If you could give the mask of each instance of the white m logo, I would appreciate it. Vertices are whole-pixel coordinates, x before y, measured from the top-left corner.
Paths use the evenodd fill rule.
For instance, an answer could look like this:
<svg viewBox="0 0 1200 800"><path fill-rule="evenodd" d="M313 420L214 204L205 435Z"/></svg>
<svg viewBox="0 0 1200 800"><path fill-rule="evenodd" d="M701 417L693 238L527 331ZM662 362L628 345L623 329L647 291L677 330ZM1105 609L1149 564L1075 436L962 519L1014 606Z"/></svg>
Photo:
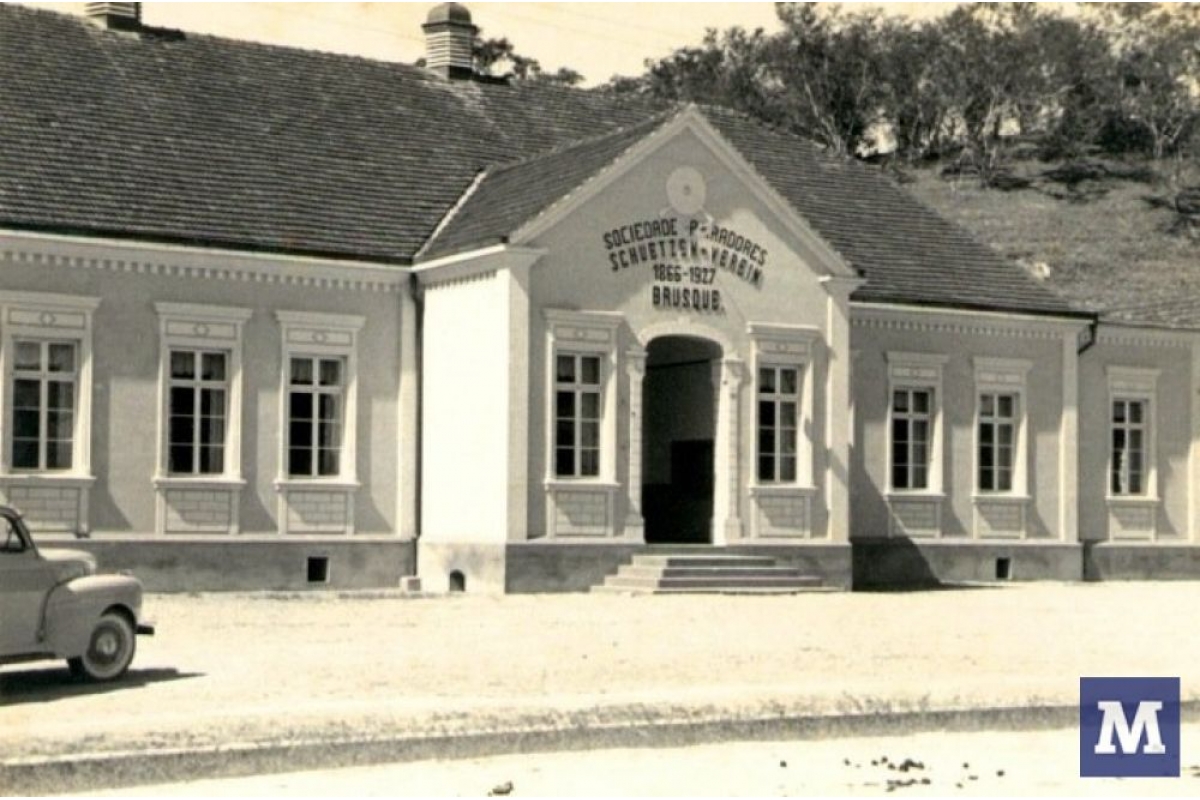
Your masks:
<svg viewBox="0 0 1200 800"><path fill-rule="evenodd" d="M1096 704L1103 715L1099 737L1093 751L1099 755L1109 755L1117 752L1114 742L1114 734L1119 741L1121 753L1128 755L1136 753L1144 735L1146 739L1146 745L1141 752L1148 754L1165 754L1166 749L1162 741L1159 725L1158 714L1164 704L1160 701L1140 701L1131 727L1119 701L1101 701Z"/></svg>

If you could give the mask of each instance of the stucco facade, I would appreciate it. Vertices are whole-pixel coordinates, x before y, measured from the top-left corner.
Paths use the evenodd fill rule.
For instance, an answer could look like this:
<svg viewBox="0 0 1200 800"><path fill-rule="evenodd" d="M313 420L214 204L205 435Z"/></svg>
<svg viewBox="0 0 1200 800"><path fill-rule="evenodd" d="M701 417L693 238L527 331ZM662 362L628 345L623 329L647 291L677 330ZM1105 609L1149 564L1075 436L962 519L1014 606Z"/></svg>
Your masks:
<svg viewBox="0 0 1200 800"><path fill-rule="evenodd" d="M132 11L117 30L47 12L0 7L0 36L24 66L0 76L23 101L0 114L0 500L21 508L41 540L73 539L112 568L136 570L154 589L383 587L417 575L427 589L496 592L589 590L645 554L748 555L832 588L954 581L1194 577L1200 569L1200 330L1122 322L1081 309L914 202L882 175L731 111L693 106L659 108L574 90L478 77L467 67L473 29L464 8L436 19L437 57L424 69L197 37L144 35ZM59 93L76 81L95 81L88 110ZM150 96L163 113L133 120L130 99ZM105 132L131 146L94 153ZM357 114L310 113L336 100ZM289 119L287 128L263 129L262 119Z"/></svg>

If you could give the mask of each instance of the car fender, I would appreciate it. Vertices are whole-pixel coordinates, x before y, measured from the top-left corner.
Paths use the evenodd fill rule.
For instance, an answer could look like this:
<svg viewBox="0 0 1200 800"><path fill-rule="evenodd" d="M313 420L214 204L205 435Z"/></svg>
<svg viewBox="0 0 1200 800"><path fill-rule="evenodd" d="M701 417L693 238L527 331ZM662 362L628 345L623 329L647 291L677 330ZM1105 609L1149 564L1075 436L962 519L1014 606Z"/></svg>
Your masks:
<svg viewBox="0 0 1200 800"><path fill-rule="evenodd" d="M55 587L48 595L45 612L45 640L47 647L61 658L77 657L86 651L93 627L105 611L114 607L123 608L131 617L135 628L141 622L142 586L137 579L127 575L108 574L80 577Z"/></svg>

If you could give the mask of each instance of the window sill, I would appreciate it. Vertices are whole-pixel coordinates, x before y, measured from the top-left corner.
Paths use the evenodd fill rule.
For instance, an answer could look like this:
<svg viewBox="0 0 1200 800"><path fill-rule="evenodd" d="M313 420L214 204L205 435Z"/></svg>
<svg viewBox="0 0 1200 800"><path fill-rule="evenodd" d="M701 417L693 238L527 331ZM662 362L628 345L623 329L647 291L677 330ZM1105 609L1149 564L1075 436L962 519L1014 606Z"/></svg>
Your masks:
<svg viewBox="0 0 1200 800"><path fill-rule="evenodd" d="M1155 506L1160 503L1160 499L1155 495L1108 495L1106 498L1106 503L1111 506Z"/></svg>
<svg viewBox="0 0 1200 800"><path fill-rule="evenodd" d="M891 501L921 500L934 501L943 501L947 498L943 492L926 490L887 490L885 493L886 500Z"/></svg>
<svg viewBox="0 0 1200 800"><path fill-rule="evenodd" d="M547 492L561 491L565 490L578 491L614 492L620 488L620 484L614 481L592 478L572 479L554 478L545 480L544 485Z"/></svg>
<svg viewBox="0 0 1200 800"><path fill-rule="evenodd" d="M318 478L281 478L274 481L274 486L277 491L304 490L322 490L342 492L352 492L361 488L361 484L353 479L337 478L322 479Z"/></svg>
<svg viewBox="0 0 1200 800"><path fill-rule="evenodd" d="M819 490L816 486L797 484L765 484L760 483L749 486L749 495L754 496L815 496Z"/></svg>
<svg viewBox="0 0 1200 800"><path fill-rule="evenodd" d="M153 484L156 489L166 489L229 490L239 490L246 485L246 480L235 476L201 475L199 476L157 476L153 478Z"/></svg>
<svg viewBox="0 0 1200 800"><path fill-rule="evenodd" d="M91 486L96 480L95 476L71 473L40 473L36 472L24 473L11 473L0 474L0 484L9 485L35 485L81 487Z"/></svg>
<svg viewBox="0 0 1200 800"><path fill-rule="evenodd" d="M977 492L972 494L972 499L975 504L987 503L991 503L1013 505L1028 505L1032 500L1031 496L1024 494L1002 493L989 493Z"/></svg>

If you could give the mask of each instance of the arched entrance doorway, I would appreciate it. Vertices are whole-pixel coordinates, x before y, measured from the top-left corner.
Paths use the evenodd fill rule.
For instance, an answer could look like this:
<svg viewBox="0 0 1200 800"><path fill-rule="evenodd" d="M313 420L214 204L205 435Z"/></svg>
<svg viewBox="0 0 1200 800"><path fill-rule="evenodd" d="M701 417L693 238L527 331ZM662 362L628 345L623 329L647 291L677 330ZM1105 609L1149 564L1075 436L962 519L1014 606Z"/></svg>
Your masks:
<svg viewBox="0 0 1200 800"><path fill-rule="evenodd" d="M721 347L712 341L696 337L671 335L653 339L647 348L643 396L642 439L643 443L642 504L646 543L697 544L713 542L714 490L714 454L717 425L717 387L720 377Z"/></svg>

